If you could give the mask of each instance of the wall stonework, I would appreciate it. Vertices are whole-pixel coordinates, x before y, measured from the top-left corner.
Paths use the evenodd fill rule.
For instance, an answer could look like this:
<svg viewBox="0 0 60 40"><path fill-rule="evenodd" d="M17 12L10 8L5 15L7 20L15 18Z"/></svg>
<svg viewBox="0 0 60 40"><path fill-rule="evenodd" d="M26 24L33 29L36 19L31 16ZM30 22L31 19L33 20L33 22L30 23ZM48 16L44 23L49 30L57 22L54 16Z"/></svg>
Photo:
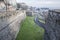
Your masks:
<svg viewBox="0 0 60 40"><path fill-rule="evenodd" d="M59 25L60 21L60 12L52 11L50 10L47 18L46 21L45 33L44 40L60 40L60 23Z"/></svg>
<svg viewBox="0 0 60 40"><path fill-rule="evenodd" d="M18 11L14 13L12 12L13 13L9 12L8 15L4 12L4 15L0 13L2 16L0 16L0 40L15 40L16 37L20 29L20 25L21 21L25 19L26 17L26 16L25 12L19 11ZM1 19L1 17L2 17L2 18Z"/></svg>

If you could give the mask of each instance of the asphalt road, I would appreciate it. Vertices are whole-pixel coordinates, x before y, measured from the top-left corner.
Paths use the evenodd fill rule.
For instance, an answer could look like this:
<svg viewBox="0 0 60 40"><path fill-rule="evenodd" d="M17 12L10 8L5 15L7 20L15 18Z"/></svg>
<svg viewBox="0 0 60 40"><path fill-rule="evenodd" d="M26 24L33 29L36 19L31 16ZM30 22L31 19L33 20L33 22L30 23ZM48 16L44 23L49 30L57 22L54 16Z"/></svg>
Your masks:
<svg viewBox="0 0 60 40"><path fill-rule="evenodd" d="M41 27L44 28L45 31L45 33L44 33L44 40L56 40L55 34L52 29L49 28L48 25L45 24L40 22L39 19L37 17L35 17L34 22ZM50 32L51 32L51 35ZM52 37L54 37L52 38ZM52 30L52 31L51 30ZM54 39L53 39L54 38Z"/></svg>
<svg viewBox="0 0 60 40"><path fill-rule="evenodd" d="M41 27L45 28L45 24L39 21L38 17L35 17L34 22Z"/></svg>

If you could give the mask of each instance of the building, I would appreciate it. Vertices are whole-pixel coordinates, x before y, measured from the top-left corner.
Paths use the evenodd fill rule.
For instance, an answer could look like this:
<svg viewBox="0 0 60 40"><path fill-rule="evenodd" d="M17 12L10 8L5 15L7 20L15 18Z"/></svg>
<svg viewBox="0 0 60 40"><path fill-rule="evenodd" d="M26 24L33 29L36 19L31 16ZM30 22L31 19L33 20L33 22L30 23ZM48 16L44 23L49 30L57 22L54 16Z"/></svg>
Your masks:
<svg viewBox="0 0 60 40"><path fill-rule="evenodd" d="M12 11L16 10L16 6L17 8L16 4L16 0L0 0L0 11L6 10L4 11L8 10L6 11ZM13 3L13 1L14 1L14 2Z"/></svg>
<svg viewBox="0 0 60 40"><path fill-rule="evenodd" d="M39 18L45 20L46 16L47 17L49 9L47 8L41 8L40 11L39 15L38 13Z"/></svg>
<svg viewBox="0 0 60 40"><path fill-rule="evenodd" d="M5 10L6 9L6 5L4 4L4 0L0 0L0 11Z"/></svg>
<svg viewBox="0 0 60 40"><path fill-rule="evenodd" d="M28 11L27 9L26 14L28 16L33 16L33 11Z"/></svg>
<svg viewBox="0 0 60 40"><path fill-rule="evenodd" d="M6 0L7 2L8 3L14 6L16 5L16 0Z"/></svg>

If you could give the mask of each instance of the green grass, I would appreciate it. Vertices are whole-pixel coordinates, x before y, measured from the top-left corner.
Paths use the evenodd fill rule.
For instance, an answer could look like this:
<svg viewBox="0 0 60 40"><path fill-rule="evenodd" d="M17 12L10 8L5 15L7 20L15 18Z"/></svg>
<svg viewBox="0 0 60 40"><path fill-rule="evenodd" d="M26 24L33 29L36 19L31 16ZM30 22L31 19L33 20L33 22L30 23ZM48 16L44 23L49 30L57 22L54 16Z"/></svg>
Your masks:
<svg viewBox="0 0 60 40"><path fill-rule="evenodd" d="M34 18L32 17L28 17L21 23L21 27L16 39L17 40L42 40L43 39L44 29L40 27L36 24L34 22Z"/></svg>

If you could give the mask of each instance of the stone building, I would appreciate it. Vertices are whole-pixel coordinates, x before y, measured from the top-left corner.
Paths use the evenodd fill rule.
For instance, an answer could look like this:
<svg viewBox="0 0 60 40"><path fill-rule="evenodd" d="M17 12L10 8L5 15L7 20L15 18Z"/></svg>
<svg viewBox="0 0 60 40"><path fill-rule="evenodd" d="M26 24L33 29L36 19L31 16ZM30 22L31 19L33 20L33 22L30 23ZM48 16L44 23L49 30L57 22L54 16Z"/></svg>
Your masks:
<svg viewBox="0 0 60 40"><path fill-rule="evenodd" d="M29 16L33 16L33 11L26 11L26 15Z"/></svg>
<svg viewBox="0 0 60 40"><path fill-rule="evenodd" d="M0 9L1 11L5 10L10 11L15 11L16 9L16 1L12 0L1 0L3 1L0 0ZM13 1L14 1L14 2L13 3Z"/></svg>
<svg viewBox="0 0 60 40"><path fill-rule="evenodd" d="M0 11L5 10L6 9L6 5L4 4L4 0L0 0Z"/></svg>

